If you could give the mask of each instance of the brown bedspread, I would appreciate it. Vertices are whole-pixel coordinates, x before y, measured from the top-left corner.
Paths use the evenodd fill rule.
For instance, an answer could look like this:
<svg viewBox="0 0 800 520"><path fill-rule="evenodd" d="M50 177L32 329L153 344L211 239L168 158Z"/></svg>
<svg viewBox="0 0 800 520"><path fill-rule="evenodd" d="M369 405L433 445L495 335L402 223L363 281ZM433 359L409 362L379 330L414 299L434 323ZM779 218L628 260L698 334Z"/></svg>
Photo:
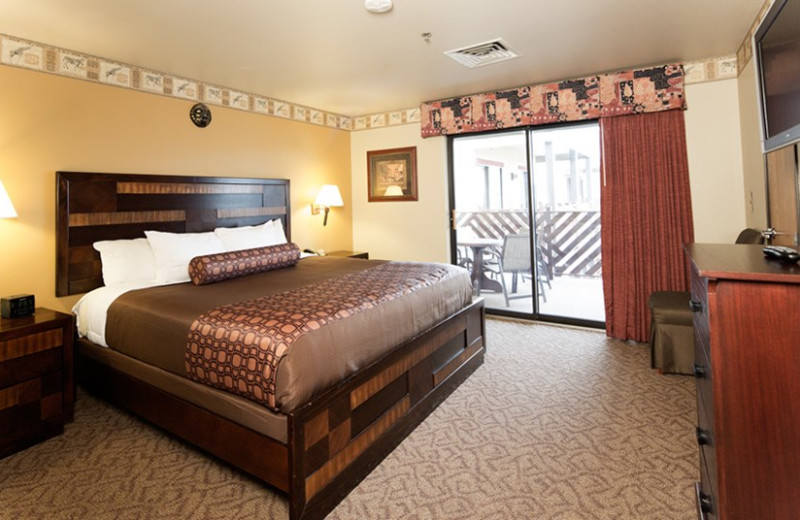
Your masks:
<svg viewBox="0 0 800 520"><path fill-rule="evenodd" d="M422 332L437 322L468 304L471 299L471 287L467 271L454 266L440 265L447 272L439 282L363 310L343 320L334 321L304 335L281 357L274 375L274 408L286 413L309 399L314 393L331 385L370 363L391 348ZM354 273L384 264L383 262L352 259L310 257L300 261L296 266L202 286L183 284L150 288L127 293L118 298L109 309L106 334L107 343L116 350L174 373L185 375L185 350L190 328L194 320L206 312L224 306L282 293L323 281L342 274Z"/></svg>

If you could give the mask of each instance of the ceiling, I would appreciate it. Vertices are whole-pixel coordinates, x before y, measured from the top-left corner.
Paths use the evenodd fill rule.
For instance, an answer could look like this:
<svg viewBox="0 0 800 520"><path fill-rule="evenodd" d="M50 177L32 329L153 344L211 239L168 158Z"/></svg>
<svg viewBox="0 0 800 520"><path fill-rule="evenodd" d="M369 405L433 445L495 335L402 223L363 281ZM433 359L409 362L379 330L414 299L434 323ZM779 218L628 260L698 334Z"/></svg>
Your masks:
<svg viewBox="0 0 800 520"><path fill-rule="evenodd" d="M0 33L125 63L345 115L354 116L418 106L423 101L674 62L682 62L735 54L764 0L617 0L611 3L595 0L395 0L394 9L385 15L366 12L363 0L3 0L0 9ZM470 70L445 56L442 52L502 37L522 57ZM421 36L431 32L428 42Z"/></svg>

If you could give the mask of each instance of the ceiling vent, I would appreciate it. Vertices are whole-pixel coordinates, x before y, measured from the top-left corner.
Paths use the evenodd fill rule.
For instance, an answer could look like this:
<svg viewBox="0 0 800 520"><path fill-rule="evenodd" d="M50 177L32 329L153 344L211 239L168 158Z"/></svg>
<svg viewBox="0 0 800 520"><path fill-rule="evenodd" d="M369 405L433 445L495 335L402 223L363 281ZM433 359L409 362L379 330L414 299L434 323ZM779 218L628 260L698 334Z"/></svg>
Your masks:
<svg viewBox="0 0 800 520"><path fill-rule="evenodd" d="M520 56L517 52L510 48L507 43L500 39L494 40L467 47L444 52L446 55L468 68L475 68L515 58Z"/></svg>

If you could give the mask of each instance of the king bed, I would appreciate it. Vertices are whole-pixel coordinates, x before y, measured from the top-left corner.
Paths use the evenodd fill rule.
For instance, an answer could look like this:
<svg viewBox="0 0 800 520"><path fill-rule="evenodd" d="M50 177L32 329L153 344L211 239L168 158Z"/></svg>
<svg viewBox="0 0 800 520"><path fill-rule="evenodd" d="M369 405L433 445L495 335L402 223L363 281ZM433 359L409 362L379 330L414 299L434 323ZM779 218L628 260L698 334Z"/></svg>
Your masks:
<svg viewBox="0 0 800 520"><path fill-rule="evenodd" d="M278 179L200 177L62 172L57 173L57 295L86 294L75 307L80 334L76 350L76 373L80 385L288 494L291 520L323 518L406 436L484 361L484 311L482 299L472 300L468 272L450 265L301 256L290 236L289 181ZM268 244L251 243L252 236L262 240L266 231L279 237Z"/></svg>

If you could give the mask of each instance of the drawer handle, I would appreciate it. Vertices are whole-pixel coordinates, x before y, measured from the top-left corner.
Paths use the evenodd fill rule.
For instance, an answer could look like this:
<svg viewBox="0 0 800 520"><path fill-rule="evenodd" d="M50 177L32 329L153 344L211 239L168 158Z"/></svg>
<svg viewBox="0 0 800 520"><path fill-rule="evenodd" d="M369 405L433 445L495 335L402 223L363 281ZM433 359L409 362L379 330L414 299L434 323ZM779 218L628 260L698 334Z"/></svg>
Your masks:
<svg viewBox="0 0 800 520"><path fill-rule="evenodd" d="M708 494L700 491L699 495L700 508L703 513L713 513L713 502L712 497Z"/></svg>
<svg viewBox="0 0 800 520"><path fill-rule="evenodd" d="M700 379L704 378L706 374L706 370L704 366L696 363L694 363L693 366L693 372L695 377L699 379Z"/></svg>
<svg viewBox="0 0 800 520"><path fill-rule="evenodd" d="M696 436L698 445L702 446L711 444L711 434L707 430L697 427L696 430Z"/></svg>
<svg viewBox="0 0 800 520"><path fill-rule="evenodd" d="M689 305L690 308L692 312L697 313L702 312L703 308L701 302L693 300L690 300Z"/></svg>

